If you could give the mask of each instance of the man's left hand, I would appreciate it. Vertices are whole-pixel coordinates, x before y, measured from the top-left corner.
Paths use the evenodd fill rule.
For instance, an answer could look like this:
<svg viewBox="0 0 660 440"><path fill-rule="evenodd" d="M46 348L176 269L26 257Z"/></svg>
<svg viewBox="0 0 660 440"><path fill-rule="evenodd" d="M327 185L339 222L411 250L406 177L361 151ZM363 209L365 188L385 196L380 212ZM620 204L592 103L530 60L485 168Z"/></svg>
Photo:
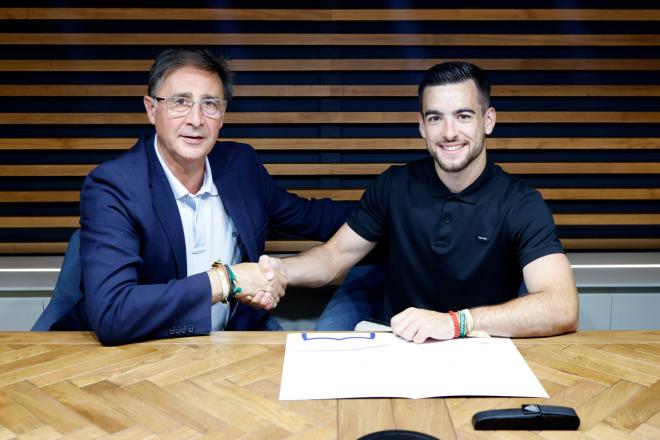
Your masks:
<svg viewBox="0 0 660 440"><path fill-rule="evenodd" d="M430 310L409 307L409 308L391 318L391 326L393 333L409 341L413 341L416 343L422 343L430 338L438 340L443 340L452 339L454 335L454 331L453 322L449 314L437 312Z"/></svg>

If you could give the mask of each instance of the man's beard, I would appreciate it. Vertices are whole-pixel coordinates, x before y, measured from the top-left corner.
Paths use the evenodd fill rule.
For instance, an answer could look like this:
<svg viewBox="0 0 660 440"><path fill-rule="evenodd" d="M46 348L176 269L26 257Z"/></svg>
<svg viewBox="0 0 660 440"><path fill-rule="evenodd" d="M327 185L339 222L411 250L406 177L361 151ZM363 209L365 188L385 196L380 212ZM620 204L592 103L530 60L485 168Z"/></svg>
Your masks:
<svg viewBox="0 0 660 440"><path fill-rule="evenodd" d="M480 142L480 147L476 149L470 151L469 153L462 162L456 163L453 162L448 164L442 162L439 158L439 154L432 154L436 163L440 168L442 170L448 173L458 173L464 170L480 155L483 150L484 146L483 138ZM432 151L436 153L435 147Z"/></svg>

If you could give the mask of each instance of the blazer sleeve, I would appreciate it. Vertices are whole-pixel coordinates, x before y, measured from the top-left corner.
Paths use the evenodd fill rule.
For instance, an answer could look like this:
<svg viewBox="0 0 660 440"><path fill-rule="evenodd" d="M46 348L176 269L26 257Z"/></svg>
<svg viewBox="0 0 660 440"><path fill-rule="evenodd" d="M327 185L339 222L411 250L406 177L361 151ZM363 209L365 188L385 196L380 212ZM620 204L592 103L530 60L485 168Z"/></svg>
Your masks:
<svg viewBox="0 0 660 440"><path fill-rule="evenodd" d="M176 279L176 270L171 248L165 244L166 238L163 233L159 236L149 229L159 225L155 222L151 224L139 216L152 206L148 202L148 185L137 185L122 174L118 167L107 164L98 168L85 180L81 193L81 255L85 313L88 317L91 328L104 345L117 345L142 340L209 333L211 324L211 288L206 272L181 279ZM142 255L145 246L157 246L156 257L149 256L146 262ZM159 279L146 279L144 273L162 273ZM161 243L159 247L153 243L160 239ZM141 195L136 186L143 188Z"/></svg>
<svg viewBox="0 0 660 440"><path fill-rule="evenodd" d="M287 191L277 184L254 154L254 158L264 198L264 204L269 217L268 222L270 227L290 234L309 239L327 241L346 220L349 213L357 203L350 201L334 201L328 198L316 199L308 199L300 197Z"/></svg>

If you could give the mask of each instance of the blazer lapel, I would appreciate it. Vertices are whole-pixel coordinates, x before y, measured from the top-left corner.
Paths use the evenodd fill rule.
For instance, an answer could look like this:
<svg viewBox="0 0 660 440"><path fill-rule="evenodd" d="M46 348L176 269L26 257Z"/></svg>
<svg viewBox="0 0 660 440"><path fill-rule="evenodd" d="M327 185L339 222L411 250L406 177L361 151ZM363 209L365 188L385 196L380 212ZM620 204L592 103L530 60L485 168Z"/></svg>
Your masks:
<svg viewBox="0 0 660 440"><path fill-rule="evenodd" d="M146 152L149 165L149 175L150 189L154 208L167 237L173 253L177 269L177 278L181 279L187 276L187 264L185 242L182 225L177 205L170 186L154 150L154 137L150 137L145 143Z"/></svg>
<svg viewBox="0 0 660 440"><path fill-rule="evenodd" d="M234 171L230 165L233 159L223 152L218 150L214 161L210 161L212 169L213 179L225 209L232 220L238 234L238 242L242 249L243 257L251 261L256 261L259 257L254 235L254 229L250 220L244 196L244 188L240 187L240 177L237 171ZM213 149L222 149L222 144L218 143Z"/></svg>

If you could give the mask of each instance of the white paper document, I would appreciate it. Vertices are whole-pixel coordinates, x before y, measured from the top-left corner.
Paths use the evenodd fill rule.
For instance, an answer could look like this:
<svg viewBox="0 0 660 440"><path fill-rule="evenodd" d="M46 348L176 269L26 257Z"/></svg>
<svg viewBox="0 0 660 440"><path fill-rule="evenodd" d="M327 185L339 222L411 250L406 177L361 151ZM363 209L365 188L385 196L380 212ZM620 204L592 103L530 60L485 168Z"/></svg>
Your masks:
<svg viewBox="0 0 660 440"><path fill-rule="evenodd" d="M280 391L280 400L328 399L368 397L394 397L417 398L451 396L486 396L549 397L511 340L503 338L473 338L426 342L422 344L408 342L390 333L367 332L363 333L350 332L346 333L293 333L288 335Z"/></svg>

